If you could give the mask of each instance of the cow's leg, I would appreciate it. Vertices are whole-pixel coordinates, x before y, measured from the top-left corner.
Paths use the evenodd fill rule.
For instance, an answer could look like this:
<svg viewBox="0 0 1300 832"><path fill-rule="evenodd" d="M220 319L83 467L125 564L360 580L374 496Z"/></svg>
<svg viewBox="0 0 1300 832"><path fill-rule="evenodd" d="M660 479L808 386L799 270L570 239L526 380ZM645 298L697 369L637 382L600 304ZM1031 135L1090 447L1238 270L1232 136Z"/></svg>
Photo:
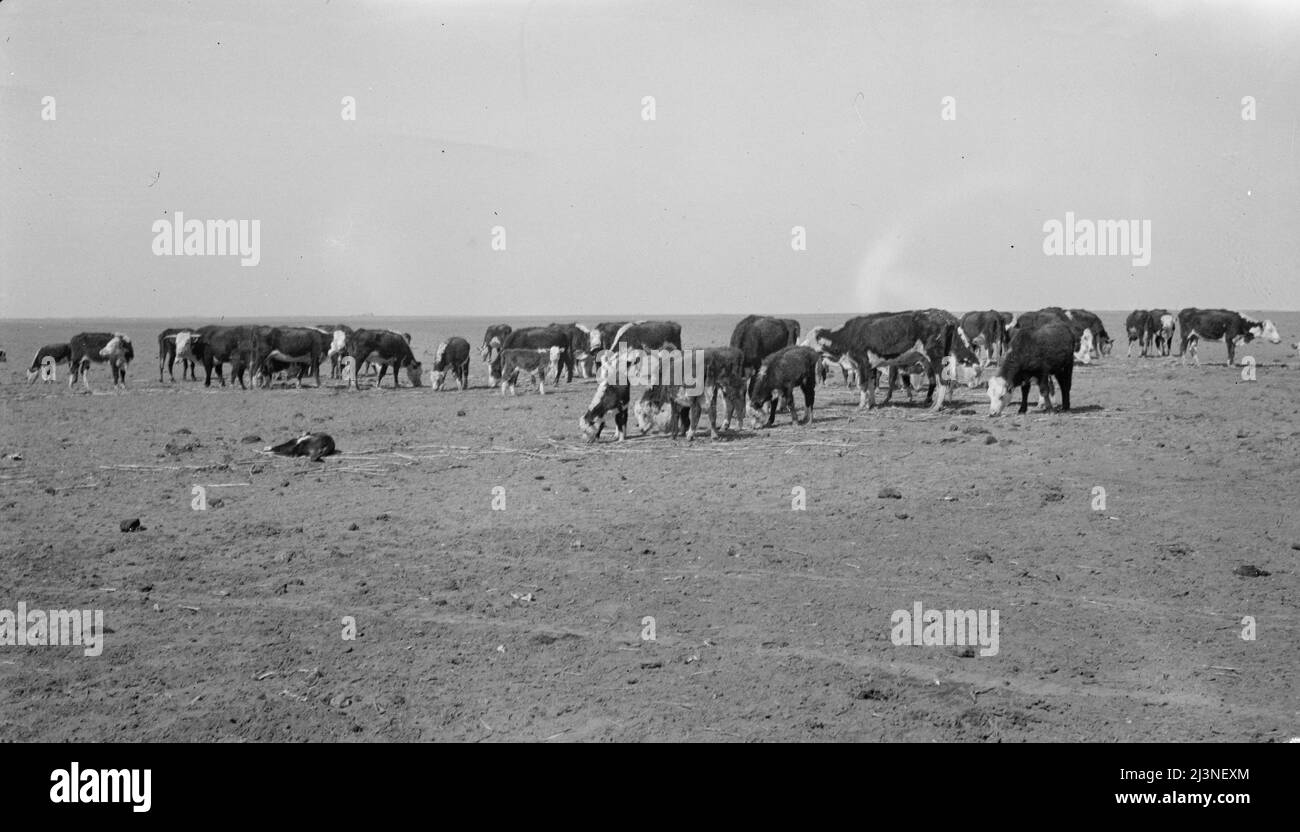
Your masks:
<svg viewBox="0 0 1300 832"><path fill-rule="evenodd" d="M769 402L769 417L766 423L766 427L771 427L774 423L778 405L777 398L773 397Z"/></svg>
<svg viewBox="0 0 1300 832"><path fill-rule="evenodd" d="M628 416L627 409L620 406L616 411L615 416L615 420L617 441L624 441L626 437Z"/></svg>
<svg viewBox="0 0 1300 832"><path fill-rule="evenodd" d="M1018 411L1019 414L1025 414L1028 410L1028 398L1031 381L1027 379L1021 386L1022 399Z"/></svg>
<svg viewBox="0 0 1300 832"><path fill-rule="evenodd" d="M1060 408L1062 412L1068 412L1070 409L1070 403L1069 394L1072 382L1072 376L1073 366L1071 364L1058 373L1056 377L1060 390L1061 401Z"/></svg>
<svg viewBox="0 0 1300 832"><path fill-rule="evenodd" d="M1235 355L1236 341L1231 332L1225 334L1224 339L1228 355L1227 365L1232 367L1235 363Z"/></svg>
<svg viewBox="0 0 1300 832"><path fill-rule="evenodd" d="M807 425L811 424L812 420L815 395L815 384L812 380L808 380L803 384L803 389L805 404L805 411L804 424Z"/></svg>
<svg viewBox="0 0 1300 832"><path fill-rule="evenodd" d="M793 393L794 385L784 388L781 392L781 401L785 408L791 416L793 426L799 424Z"/></svg>
<svg viewBox="0 0 1300 832"><path fill-rule="evenodd" d="M702 413L702 402L700 397L692 397L689 412L689 429L687 433L688 441L693 441L696 435L700 418Z"/></svg>
<svg viewBox="0 0 1300 832"><path fill-rule="evenodd" d="M875 368L868 362L858 362L858 384L860 392L860 398L859 409L870 409L875 407L875 385L876 379Z"/></svg>

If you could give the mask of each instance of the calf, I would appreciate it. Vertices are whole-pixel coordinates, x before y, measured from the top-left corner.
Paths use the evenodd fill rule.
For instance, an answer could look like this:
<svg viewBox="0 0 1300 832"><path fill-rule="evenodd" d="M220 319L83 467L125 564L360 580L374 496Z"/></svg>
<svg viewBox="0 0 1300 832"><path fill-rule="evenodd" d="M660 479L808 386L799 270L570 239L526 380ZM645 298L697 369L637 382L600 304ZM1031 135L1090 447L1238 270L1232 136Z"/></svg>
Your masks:
<svg viewBox="0 0 1300 832"><path fill-rule="evenodd" d="M1144 357L1148 354L1148 347L1151 336L1150 315L1149 311L1139 309L1131 312L1126 319L1125 326L1128 339L1128 350L1125 358L1131 358L1133 343L1138 342L1140 349L1140 355Z"/></svg>
<svg viewBox="0 0 1300 832"><path fill-rule="evenodd" d="M108 363L112 372L114 385L126 387L126 372L127 366L134 356L132 344L127 336L121 333L81 333L70 338L70 368L69 387L73 386L79 375L85 388L89 390L88 373L91 363Z"/></svg>
<svg viewBox="0 0 1300 832"><path fill-rule="evenodd" d="M687 433L688 441L693 441L695 432L702 409L702 395L691 395L686 387L665 385L659 385L646 388L635 388L640 397L633 408L641 433L645 434L653 427L663 430L670 430L672 438L676 439L683 432ZM664 415L667 411L666 426Z"/></svg>
<svg viewBox="0 0 1300 832"><path fill-rule="evenodd" d="M1235 349L1238 344L1247 343L1256 338L1262 338L1276 344L1281 342L1280 334L1271 320L1258 321L1224 309L1203 309L1190 308L1179 311L1178 322L1181 333L1180 358L1185 364L1185 354L1190 341L1194 363L1199 366L1198 341L1224 341L1227 348L1228 365L1235 363Z"/></svg>
<svg viewBox="0 0 1300 832"><path fill-rule="evenodd" d="M802 424L807 425L812 421L818 365L820 361L820 354L814 349L804 346L790 346L779 350L764 361L750 390L749 404L760 416L764 404L769 404L769 413L766 425L770 427L775 421L778 399L786 405L794 423L798 423L793 394L794 387L802 388L805 405L805 414Z"/></svg>
<svg viewBox="0 0 1300 832"><path fill-rule="evenodd" d="M176 340L178 335L189 330L180 328L169 328L162 331L158 336L159 370L159 380L161 384L164 380L163 373L164 367L174 384L174 366L177 356ZM182 357L182 381L187 379L197 381L195 362L191 359Z"/></svg>
<svg viewBox="0 0 1300 832"><path fill-rule="evenodd" d="M334 334L321 329L306 327L275 327L256 338L253 362L255 370L272 375L268 362L272 361L292 365L304 365L306 371L312 374L319 389L321 385L319 365L326 358ZM302 372L296 378L296 386L301 387Z"/></svg>
<svg viewBox="0 0 1300 832"><path fill-rule="evenodd" d="M545 394L544 386L547 374L553 366L559 368L563 349L559 346L553 346L547 349L504 349L500 357L501 394L505 396L508 390L511 395L517 395L515 388L520 372L526 372L532 379L540 396Z"/></svg>
<svg viewBox="0 0 1300 832"><path fill-rule="evenodd" d="M530 327L512 331L504 341L502 349L489 364L489 381L491 386L497 387L503 380L502 359L504 351L514 349L530 351L540 350L549 352L554 346L560 348L560 360L554 363L557 383L561 369L568 367L571 374L573 357L570 351L570 339L568 333L548 327Z"/></svg>
<svg viewBox="0 0 1300 832"><path fill-rule="evenodd" d="M449 371L451 373L459 390L468 389L470 364L470 343L465 339L455 335L438 346L435 356L433 370L436 374L434 378L433 387L435 391L440 390Z"/></svg>
<svg viewBox="0 0 1300 832"><path fill-rule="evenodd" d="M35 354L32 362L26 373L29 384L33 383L41 374L41 368L46 359L50 359L57 368L57 364L71 361L71 346L67 344L50 344L41 347ZM56 375L52 372L46 382L56 381Z"/></svg>
<svg viewBox="0 0 1300 832"><path fill-rule="evenodd" d="M352 359L354 370L349 385L353 389L358 389L357 376L360 368L366 361L380 365L375 385L375 389L381 389L382 378L391 366L394 389L401 388L397 370L404 368L413 387L422 387L422 365L415 358L405 334L387 330L357 329L348 340L348 357Z"/></svg>
<svg viewBox="0 0 1300 832"><path fill-rule="evenodd" d="M1004 314L994 310L967 312L960 320L960 326L968 341L972 344L980 358L982 366L987 366L1001 359L1009 340Z"/></svg>
<svg viewBox="0 0 1300 832"><path fill-rule="evenodd" d="M1052 322L1032 330L1019 329L1013 336L1008 352L1004 355L996 376L989 381L990 416L997 416L1005 405L1012 388L1019 386L1023 395L1018 413L1025 414L1028 408L1028 398L1031 382L1038 381L1041 409L1049 409L1051 404L1051 379L1055 378L1060 388L1062 412L1070 409L1069 397L1074 363L1074 331L1064 322Z"/></svg>
<svg viewBox="0 0 1300 832"><path fill-rule="evenodd" d="M703 378L701 384L660 384L645 388L633 388L638 397L633 410L643 434L656 425L661 429L669 429L675 439L684 431L692 441L697 431L700 416L707 403L709 412L710 437L718 439L717 414L717 401L720 394L727 409L725 429L729 429L732 419L742 428L745 408L746 378L743 353L735 347L706 348L702 354ZM689 381L689 375L684 371L680 380ZM697 352L692 358L702 357Z"/></svg>
<svg viewBox="0 0 1300 832"><path fill-rule="evenodd" d="M512 327L507 324L496 324L488 327L485 332L483 343L480 349L482 359L487 363L491 364L499 353L503 346L506 339L513 331Z"/></svg>
<svg viewBox="0 0 1300 832"><path fill-rule="evenodd" d="M264 451L286 456L307 456L313 462L319 461L323 457L337 453L335 442L330 435L323 433L305 433L301 436L278 445L265 447Z"/></svg>
<svg viewBox="0 0 1300 832"><path fill-rule="evenodd" d="M626 431L631 393L630 385L613 383L613 373L601 372L598 376L598 383L589 407L579 421L579 429L588 442L596 442L605 426L605 416L613 411L616 430L617 441L623 441L626 437Z"/></svg>

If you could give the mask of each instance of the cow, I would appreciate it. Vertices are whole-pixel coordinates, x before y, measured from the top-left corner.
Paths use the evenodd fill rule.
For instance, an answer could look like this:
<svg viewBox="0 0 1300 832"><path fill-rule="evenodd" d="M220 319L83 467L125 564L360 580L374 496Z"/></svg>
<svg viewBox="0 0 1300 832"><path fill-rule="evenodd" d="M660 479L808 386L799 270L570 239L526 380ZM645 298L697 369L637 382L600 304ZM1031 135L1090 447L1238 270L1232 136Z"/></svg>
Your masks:
<svg viewBox="0 0 1300 832"><path fill-rule="evenodd" d="M422 365L415 358L405 334L387 330L356 329L348 340L348 356L353 362L354 371L348 387L359 389L356 370L367 362L379 364L379 371L375 385L375 389L381 389L382 379L388 368L392 366L394 389L401 387L397 371L404 368L413 387L422 387Z"/></svg>
<svg viewBox="0 0 1300 832"><path fill-rule="evenodd" d="M73 336L69 343L70 351L70 370L69 385L71 389L79 376L85 388L89 390L88 371L92 363L108 363L113 375L114 386L126 386L126 372L127 366L134 356L132 345L128 336L121 333L96 333L84 332Z"/></svg>
<svg viewBox="0 0 1300 832"><path fill-rule="evenodd" d="M503 347L506 338L512 333L513 329L510 325L502 323L489 326L485 332L483 343L480 349L481 356L484 362L490 364L494 361L497 355Z"/></svg>
<svg viewBox="0 0 1300 832"><path fill-rule="evenodd" d="M809 347L798 345L783 348L766 358L759 369L749 394L749 405L760 417L764 404L770 405L766 426L770 427L774 423L779 399L790 413L793 423L798 423L793 394L794 387L803 390L805 413L802 424L807 425L812 422L817 370L821 357L818 351Z"/></svg>
<svg viewBox="0 0 1300 832"><path fill-rule="evenodd" d="M265 373L268 379L274 375L271 362L294 365L305 365L304 369L314 376L318 389L321 385L319 366L327 356L335 333L318 328L304 327L275 327L260 333L254 342L253 366L255 372ZM303 373L299 373L296 379L296 386L300 388Z"/></svg>
<svg viewBox="0 0 1300 832"><path fill-rule="evenodd" d="M1133 345L1135 341L1139 344L1141 356L1145 357L1148 353L1148 349L1151 338L1151 329L1150 314L1148 310L1137 309L1131 312L1126 318L1125 327L1128 340L1128 350L1125 358L1131 358Z"/></svg>
<svg viewBox="0 0 1300 832"><path fill-rule="evenodd" d="M165 368L171 380L174 384L174 364L177 358L176 349L176 339L178 334L190 330L183 328L168 328L159 333L158 340L159 368L159 380L161 384L164 380L163 374ZM195 361L182 357L182 382L187 379L197 381Z"/></svg>
<svg viewBox="0 0 1300 832"><path fill-rule="evenodd" d="M980 360L971 348L956 318L943 310L930 309L898 313L880 313L852 318L838 330L820 327L814 329L816 350L836 361L847 359L859 370L860 409L875 407L875 369L910 352L918 352L926 356L929 385L925 403L937 411L942 405L949 390L942 373L945 357L951 355L960 365L977 366ZM886 403L892 395L891 383ZM937 386L940 392L938 396L933 395ZM891 367L891 378L897 367Z"/></svg>
<svg viewBox="0 0 1300 832"><path fill-rule="evenodd" d="M615 350L619 344L624 344L630 350L651 350L660 349L668 345L682 345L680 324L673 321L638 321L625 324L613 337L608 349Z"/></svg>
<svg viewBox="0 0 1300 832"><path fill-rule="evenodd" d="M1235 363L1235 349L1238 344L1247 343L1256 338L1262 338L1276 344L1281 342L1281 338L1272 320L1258 321L1224 309L1206 309L1188 308L1180 311L1178 317L1179 328L1181 332L1180 358L1185 365L1185 354L1190 341L1194 363L1199 366L1198 345L1200 341L1225 341L1229 366Z"/></svg>
<svg viewBox="0 0 1300 832"><path fill-rule="evenodd" d="M603 365L598 375L598 383L589 407L579 421L579 430L588 442L596 442L605 426L605 417L612 411L614 415L617 441L623 441L626 437L627 425L631 394L630 384L618 384L612 372Z"/></svg>
<svg viewBox="0 0 1300 832"><path fill-rule="evenodd" d="M228 362L232 364L232 380L238 380L241 388L246 389L243 372L247 369L256 369L254 362L254 341L267 327L247 326L224 326L208 325L193 331L183 331L176 334L176 356L203 365L205 369L205 387L210 387L214 369L221 385L226 386L222 365Z"/></svg>
<svg viewBox="0 0 1300 832"><path fill-rule="evenodd" d="M1067 319L1081 324L1092 332L1094 344L1094 357L1109 356L1113 347L1113 343L1099 317L1090 311L1078 308L1065 310L1065 315Z"/></svg>
<svg viewBox="0 0 1300 832"><path fill-rule="evenodd" d="M997 362L1003 355L1009 340L1004 314L995 310L967 312L960 320L961 330L980 356L983 367Z"/></svg>
<svg viewBox="0 0 1300 832"><path fill-rule="evenodd" d="M589 351L594 355L613 346L615 337L622 328L628 325L627 321L599 322L592 330L590 334Z"/></svg>
<svg viewBox="0 0 1300 832"><path fill-rule="evenodd" d="M342 324L327 324L314 327L329 334L329 346L326 354L330 362L330 379L342 379L342 359L346 351L348 338L353 332L352 327Z"/></svg>
<svg viewBox="0 0 1300 832"><path fill-rule="evenodd" d="M1060 322L1068 325L1074 335L1074 351L1078 351L1084 329L1091 330L1094 345L1093 358L1099 358L1110 353L1112 346L1111 340L1099 318L1093 313L1080 309L1065 310L1059 307L1047 307L1035 312L1027 312L1020 315L1012 326L1014 330L1030 331L1051 322Z"/></svg>
<svg viewBox="0 0 1300 832"><path fill-rule="evenodd" d="M646 433L653 427L671 432L671 437L676 440L684 431L689 441L693 441L701 410L702 395L691 395L685 386L657 385L646 388L634 388L641 396L632 409L642 434ZM666 425L664 415L667 410Z"/></svg>
<svg viewBox="0 0 1300 832"><path fill-rule="evenodd" d="M49 344L38 349L29 368L26 373L29 384L33 383L40 376L43 363L49 358L57 368L57 364L71 361L71 346L67 344ZM49 381L56 381L56 376L52 373Z"/></svg>
<svg viewBox="0 0 1300 832"><path fill-rule="evenodd" d="M1069 325L1061 321L1052 321L1032 330L1018 327L994 377L989 382L990 417L1001 413L1013 388L1021 387L1022 399L1018 412L1023 415L1028 409L1028 398L1031 382L1038 381L1041 410L1051 407L1051 378L1055 379L1060 389L1062 411L1070 411L1069 397L1075 356L1075 333Z"/></svg>
<svg viewBox="0 0 1300 832"><path fill-rule="evenodd" d="M590 344L593 333L592 329L583 325L574 323L563 324L551 323L548 328L556 329L565 332L569 339L569 353L571 360L567 366L568 370L567 381L571 382L575 363L579 370L580 377L589 378L592 368Z"/></svg>
<svg viewBox="0 0 1300 832"><path fill-rule="evenodd" d="M547 374L552 367L559 367L565 349L559 345L544 349L522 349L510 348L503 350L500 356L499 373L502 396L506 395L508 390L511 395L517 395L515 388L520 372L525 372L532 378L539 395L545 395L544 386ZM557 369L556 377L557 384L559 374Z"/></svg>
<svg viewBox="0 0 1300 832"><path fill-rule="evenodd" d="M729 342L729 346L742 352L746 371L756 374L764 359L783 348L792 345L790 338L791 330L786 321L769 316L749 315L742 319L734 328ZM750 380L750 391L753 385L753 376Z"/></svg>
<svg viewBox="0 0 1300 832"><path fill-rule="evenodd" d="M490 386L495 387L502 383L502 355L505 350L515 349L533 351L538 350L549 351L553 347L560 347L560 358L554 365L557 383L560 371L566 367L572 372L572 359L569 334L563 331L548 327L530 327L514 330L508 335L502 345L502 350L498 352L489 365L489 378Z"/></svg>
<svg viewBox="0 0 1300 832"><path fill-rule="evenodd" d="M311 462L319 461L324 457L337 453L335 442L330 435L323 433L304 433L301 437L273 446L267 446L263 451L285 456L307 456Z"/></svg>
<svg viewBox="0 0 1300 832"><path fill-rule="evenodd" d="M436 392L441 389L449 371L461 391L469 387L470 356L470 344L465 338L454 336L438 345L433 366L434 375L433 388Z"/></svg>
<svg viewBox="0 0 1300 832"><path fill-rule="evenodd" d="M1150 309L1149 314L1152 329L1151 334L1154 340L1154 348L1162 356L1169 356L1172 349L1172 342L1175 335L1176 318L1165 309Z"/></svg>

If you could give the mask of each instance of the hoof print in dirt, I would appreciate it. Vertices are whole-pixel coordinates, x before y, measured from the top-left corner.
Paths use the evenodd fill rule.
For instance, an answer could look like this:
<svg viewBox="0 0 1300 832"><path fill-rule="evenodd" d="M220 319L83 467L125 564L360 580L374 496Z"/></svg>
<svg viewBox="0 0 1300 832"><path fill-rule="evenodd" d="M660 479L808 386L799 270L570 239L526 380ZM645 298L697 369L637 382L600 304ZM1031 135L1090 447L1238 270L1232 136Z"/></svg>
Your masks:
<svg viewBox="0 0 1300 832"><path fill-rule="evenodd" d="M142 526L139 517L127 520L122 520L120 523L120 531L124 533L133 532L144 531L147 529Z"/></svg>
<svg viewBox="0 0 1300 832"><path fill-rule="evenodd" d="M1233 570L1234 574L1241 577L1268 577L1271 573L1250 564L1245 564Z"/></svg>
<svg viewBox="0 0 1300 832"><path fill-rule="evenodd" d="M333 438L327 434L321 433L306 433L297 438L274 446L268 446L263 450L285 456L306 456L312 461L317 461L326 456L337 453Z"/></svg>

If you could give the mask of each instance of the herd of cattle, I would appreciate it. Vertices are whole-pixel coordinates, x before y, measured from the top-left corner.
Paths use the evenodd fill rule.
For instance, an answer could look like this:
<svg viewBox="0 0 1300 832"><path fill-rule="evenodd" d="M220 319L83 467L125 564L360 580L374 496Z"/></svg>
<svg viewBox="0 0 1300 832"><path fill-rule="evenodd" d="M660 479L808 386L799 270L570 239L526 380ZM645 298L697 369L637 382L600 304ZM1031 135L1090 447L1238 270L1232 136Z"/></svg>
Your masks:
<svg viewBox="0 0 1300 832"><path fill-rule="evenodd" d="M971 312L960 318L940 309L858 315L837 329L816 327L802 337L796 320L750 314L736 325L729 345L684 351L680 324L670 321L604 322L590 328L576 323L514 329L504 323L487 328L480 350L492 387L513 393L520 374L530 375L538 392L544 394L547 375L596 377L596 392L579 425L589 442L597 440L611 414L620 440L625 437L630 411L643 432L656 427L693 438L706 405L711 435L718 436L717 401L721 395L727 410L723 428L743 423L747 412L771 425L781 405L797 422L794 389L803 391L805 425L812 420L815 386L836 369L860 390L860 408L874 407L877 387L885 384L887 404L900 380L910 399L915 385L926 384L926 404L938 410L953 386L988 384L991 416L999 413L1017 386L1021 391L1020 413L1027 411L1030 386L1038 384L1041 408L1049 408L1058 386L1061 410L1069 410L1074 362L1088 363L1110 353L1114 343L1098 316L1086 310L1051 307L1017 316L995 310ZM412 352L409 334L385 329L354 329L338 324L314 327L216 326L166 329L158 335L159 381L174 380L175 362L182 363L182 380L197 380L196 368L202 365L208 387L214 374L225 387L224 365L229 364L232 381L270 387L281 373L298 386L310 374L320 387L320 365L328 363L331 378L344 379L352 389L368 370L376 373L376 388L391 368L394 388L402 386L397 373L404 370L412 386L422 386L425 369ZM1228 310L1188 308L1174 315L1163 309L1135 310L1126 320L1130 358L1135 341L1142 354L1170 355L1175 334L1180 336L1179 357L1190 351L1195 364L1200 341L1224 341L1232 364L1236 346L1259 337L1278 344L1281 338L1272 321L1258 321ZM135 356L130 338L122 333L79 333L67 343L43 346L34 356L27 379L52 381L57 363L69 363L71 387L79 377L87 388L91 364L108 364L116 385L126 385L126 369ZM432 366L434 389L442 389L449 375L460 390L468 388L472 345L460 336L439 344ZM644 387L630 383L628 362L685 367L687 351L704 378L660 377Z"/></svg>

